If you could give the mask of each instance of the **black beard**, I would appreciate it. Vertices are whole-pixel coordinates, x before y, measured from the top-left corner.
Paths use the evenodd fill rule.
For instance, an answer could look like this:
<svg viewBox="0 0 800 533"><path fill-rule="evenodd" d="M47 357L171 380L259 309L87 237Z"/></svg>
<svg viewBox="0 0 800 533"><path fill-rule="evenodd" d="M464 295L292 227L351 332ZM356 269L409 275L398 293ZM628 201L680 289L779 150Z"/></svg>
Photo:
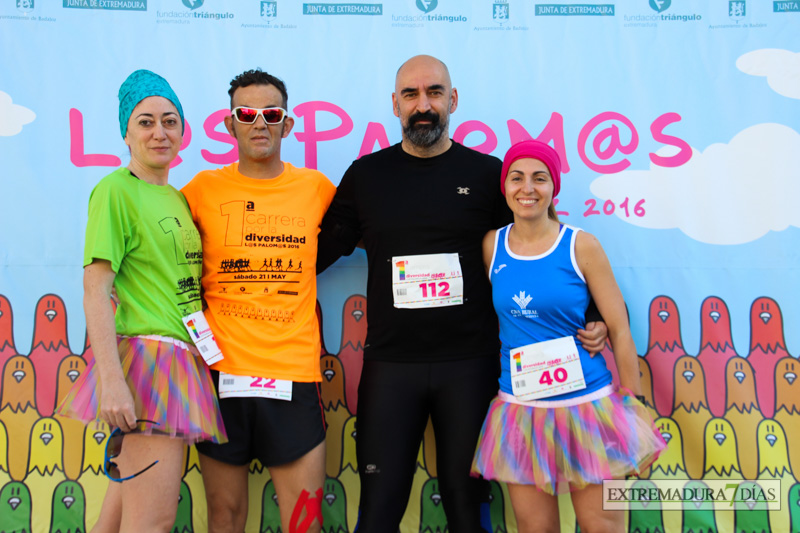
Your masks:
<svg viewBox="0 0 800 533"><path fill-rule="evenodd" d="M404 136L414 145L424 148L429 148L439 141L447 128L447 121L441 121L439 115L431 111L421 113L417 113L409 117L408 125L403 127ZM430 121L430 124L417 124L423 120Z"/></svg>

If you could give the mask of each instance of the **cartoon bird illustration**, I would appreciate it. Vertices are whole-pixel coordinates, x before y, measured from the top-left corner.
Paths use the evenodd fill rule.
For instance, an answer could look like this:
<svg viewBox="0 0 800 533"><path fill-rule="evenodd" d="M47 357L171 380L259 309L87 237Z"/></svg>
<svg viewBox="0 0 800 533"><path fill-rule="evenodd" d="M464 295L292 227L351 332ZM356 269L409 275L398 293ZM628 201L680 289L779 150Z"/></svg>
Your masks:
<svg viewBox="0 0 800 533"><path fill-rule="evenodd" d="M665 533L665 529L662 518L662 514L661 503L657 500L653 501L646 499L646 495L651 489L656 489L656 485L652 481L646 480L638 480L632 484L631 489L642 489L645 496L643 499L637 499L630 502L629 506L628 533Z"/></svg>
<svg viewBox="0 0 800 533"><path fill-rule="evenodd" d="M30 435L30 448L27 475L24 481L30 492L36 511L33 516L33 526L36 531L44 531L50 526L52 508L50 504L55 487L66 479L63 470L63 435L59 422L50 417L46 417L38 420L34 425Z"/></svg>
<svg viewBox="0 0 800 533"><path fill-rule="evenodd" d="M742 475L737 454L737 441L736 434L730 422L724 419L714 417L706 424L704 441L705 451L705 462L703 479L724 480L729 479L742 480Z"/></svg>
<svg viewBox="0 0 800 533"><path fill-rule="evenodd" d="M4 424L0 420L0 488L11 480L8 469L8 435Z"/></svg>
<svg viewBox="0 0 800 533"><path fill-rule="evenodd" d="M756 480L758 463L756 430L763 417L757 406L754 373L747 359L738 356L730 359L727 364L725 373L726 389L726 409L725 418L732 426L737 436L738 452L741 469L744 479Z"/></svg>
<svg viewBox="0 0 800 533"><path fill-rule="evenodd" d="M14 481L22 481L25 477L27 470L27 463L31 430L39 415L35 406L35 397L36 377L34 368L28 358L17 354L7 361L3 371L3 394L0 400L0 420L4 423L8 436L9 473Z"/></svg>
<svg viewBox="0 0 800 533"><path fill-rule="evenodd" d="M277 495L272 481L270 479L263 488L262 503L261 525L259 531L261 533L281 533L281 523Z"/></svg>
<svg viewBox="0 0 800 533"><path fill-rule="evenodd" d="M63 449L64 472L67 479L76 480L81 476L81 470L83 459L83 452L84 436L86 425L82 421L54 414L53 418L57 420L62 430L64 444Z"/></svg>
<svg viewBox="0 0 800 533"><path fill-rule="evenodd" d="M706 377L723 376L729 359L737 356L732 340L730 314L727 306L723 300L715 296L709 296L703 302L700 315L701 331L701 337L700 350L696 359L702 364ZM726 406L725 381L709 379L706 387L710 410L715 417L723 417Z"/></svg>
<svg viewBox="0 0 800 533"><path fill-rule="evenodd" d="M734 512L735 516L734 529L735 533L770 533L773 531L786 531L784 530L770 529L770 519L765 501L750 497L741 500L737 497L734 502ZM746 481L737 487L737 494L742 493L746 494L751 493L756 493L760 490L763 490L758 483L751 481Z"/></svg>
<svg viewBox="0 0 800 533"><path fill-rule="evenodd" d="M796 477L800 475L800 382L797 378L800 374L800 362L792 357L785 357L778 361L775 372L776 410L774 419L781 424L786 434L787 443L793 443L789 448L789 463Z"/></svg>
<svg viewBox="0 0 800 533"><path fill-rule="evenodd" d="M708 407L705 391L705 378L702 367L693 356L682 356L676 362L674 369L674 405L671 418L680 426L684 443L702 443L706 425L712 417ZM704 460L704 450L700 445L692 449L692 453L685 454L686 470L692 479L702 479Z"/></svg>
<svg viewBox="0 0 800 533"><path fill-rule="evenodd" d="M199 462L199 457L195 446L188 446L186 454L186 463L183 481L186 485L193 503L192 506L192 522L198 529L202 529L201 524L206 524L207 518L206 505L202 502L206 502L206 497Z"/></svg>
<svg viewBox="0 0 800 533"><path fill-rule="evenodd" d="M800 483L796 483L789 488L788 502L790 519L790 533L800 533Z"/></svg>
<svg viewBox="0 0 800 533"><path fill-rule="evenodd" d="M349 533L347 518L347 503L346 494L343 485L336 479L328 477L324 485L323 495L322 510L323 522L322 533Z"/></svg>
<svg viewBox="0 0 800 533"><path fill-rule="evenodd" d="M321 357L320 362L322 375L321 392L323 404L323 408L326 413L339 408L346 408L345 387L345 372L342 363L337 356L328 354Z"/></svg>
<svg viewBox="0 0 800 533"><path fill-rule="evenodd" d="M418 503L421 501L422 493L425 483L431 478L426 470L423 467L416 465L408 499L408 508L413 509L414 512L406 512L400 524L400 531L418 531L420 519Z"/></svg>
<svg viewBox="0 0 800 533"><path fill-rule="evenodd" d="M775 410L774 381L776 363L782 358L788 356L784 335L782 313L776 301L767 297L759 297L752 303L750 315L751 337L748 359L754 371L759 409L765 418L773 418Z"/></svg>
<svg viewBox="0 0 800 533"><path fill-rule="evenodd" d="M192 496L188 486L185 481L182 480L179 495L179 499L175 522L169 533L193 533L193 505Z"/></svg>
<svg viewBox="0 0 800 533"><path fill-rule="evenodd" d="M345 434L345 425L351 416L348 410L341 406L338 408L325 412L325 416L327 425L326 440L326 475L329 477L338 477L342 470L344 454L344 448L347 437Z"/></svg>
<svg viewBox="0 0 800 533"><path fill-rule="evenodd" d="M689 494L696 495L688 502L684 502L682 516L681 533L716 533L720 530L717 526L712 502L700 496L707 493L708 487L703 481L695 480L691 480L686 483L684 492L689 491Z"/></svg>
<svg viewBox="0 0 800 533"><path fill-rule="evenodd" d="M327 451L326 456L326 472L329 477L337 477L341 470L341 453L343 442L341 437L345 422L351 415L345 404L345 381L344 370L341 362L335 355L324 355L320 360L323 378L321 388L324 415L327 427L326 440Z"/></svg>
<svg viewBox="0 0 800 533"><path fill-rule="evenodd" d="M4 485L0 491L0 532L7 533L28 533L32 532L31 519L32 504L30 492L26 485L17 481L12 481Z"/></svg>
<svg viewBox="0 0 800 533"><path fill-rule="evenodd" d="M77 355L69 355L62 360L57 371L56 388L56 406L60 403L68 393L79 376L85 371L87 364L83 358Z"/></svg>
<svg viewBox="0 0 800 533"><path fill-rule="evenodd" d="M642 389L642 393L645 397L645 404L648 408L654 420L659 416L655 408L655 402L653 394L653 379L649 365L646 359L641 356L637 356L640 376L640 381Z"/></svg>
<svg viewBox="0 0 800 533"><path fill-rule="evenodd" d="M363 363L363 348L367 332L366 297L359 295L351 295L344 303L342 317L342 328L341 345L338 355L345 372L345 395L347 408L352 413L357 413L357 394Z"/></svg>
<svg viewBox="0 0 800 533"><path fill-rule="evenodd" d="M683 439L680 428L675 421L667 417L663 417L656 420L655 424L667 443L667 447L653 464L649 472L649 479L654 480L668 479L666 480L686 479L687 475L685 465ZM661 520L666 531L677 531L681 523L681 512L673 510L663 510Z"/></svg>
<svg viewBox="0 0 800 533"><path fill-rule="evenodd" d="M85 513L85 500L82 487L76 481L66 480L57 485L53 493L51 514L52 518L49 530L50 533L86 533L84 511Z"/></svg>
<svg viewBox="0 0 800 533"><path fill-rule="evenodd" d="M64 470L68 479L76 480L80 474L82 463L84 433L86 424L79 420L54 414L55 419L59 421L64 437ZM56 406L64 398L74 382L86 368L86 362L78 355L69 355L62 360L58 368L56 395Z"/></svg>
<svg viewBox="0 0 800 533"><path fill-rule="evenodd" d="M110 431L106 423L101 420L96 420L86 425L84 429L82 466L80 475L77 480L83 489L86 503L85 519L87 530L91 531L99 518L100 510L109 482L103 471L103 466L105 447Z"/></svg>
<svg viewBox="0 0 800 533"><path fill-rule="evenodd" d="M656 427L659 431L667 444L666 448L656 460L651 467L649 479L685 479L687 475L685 465L683 443L683 439L680 428L674 420L668 417L660 417L655 422Z"/></svg>
<svg viewBox="0 0 800 533"><path fill-rule="evenodd" d="M704 480L743 480L737 454L737 446L736 435L733 428L729 422L722 418L713 418L706 424L704 441L705 451ZM721 531L732 531L734 524L734 516L732 510L724 509L717 509L716 514L716 521Z"/></svg>
<svg viewBox="0 0 800 533"><path fill-rule="evenodd" d="M673 405L674 389L675 384L670 378L673 374L673 370L678 359L686 354L681 340L680 321L677 307L674 301L666 296L658 296L651 302L649 314L649 334L648 349L645 356L654 377L653 389L656 410L660 416L670 416Z"/></svg>
<svg viewBox="0 0 800 533"><path fill-rule="evenodd" d="M789 488L796 481L790 469L786 436L782 426L774 420L764 418L757 429L759 466L758 467L758 480L780 480L780 499L782 508L787 504ZM769 521L772 527L772 531L789 531L789 517L785 509L781 511L769 511Z"/></svg>
<svg viewBox="0 0 800 533"><path fill-rule="evenodd" d="M34 328L32 348L28 357L35 368L37 377L36 398L36 404L40 415L44 417L50 417L54 411L57 373L58 368L62 359L71 354L67 334L67 319L66 308L63 301L58 295L48 294L41 298L37 304L34 319Z"/></svg>
<svg viewBox="0 0 800 533"><path fill-rule="evenodd" d="M4 295L0 295L0 370L2 370L8 360L12 357L18 354L15 345L13 333L13 311L9 301ZM2 397L2 383L0 380L0 397Z"/></svg>
<svg viewBox="0 0 800 533"><path fill-rule="evenodd" d="M438 477L436 457L436 448L435 437L432 425L432 419L429 417L423 436L421 447L422 458L424 459L424 464L419 465L426 469L430 477Z"/></svg>
<svg viewBox="0 0 800 533"><path fill-rule="evenodd" d="M508 528L506 527L505 512L505 500L502 487L497 481L490 481L489 506L489 511L490 527L489 531L492 533L508 533Z"/></svg>
<svg viewBox="0 0 800 533"><path fill-rule="evenodd" d="M249 468L248 483L248 514L245 526L245 531L254 531L258 528L262 518L263 496L263 491L265 486L271 479L268 469L256 458L251 463Z"/></svg>
<svg viewBox="0 0 800 533"><path fill-rule="evenodd" d="M445 512L441 500L441 495L438 486L438 478L431 478L424 484L421 495L420 510L420 520L419 533L444 533L449 531Z"/></svg>
<svg viewBox="0 0 800 533"><path fill-rule="evenodd" d="M358 473L358 464L356 455L357 417L352 416L345 422L342 434L342 448L341 471L337 478L341 483L345 490L351 503L348 507L347 514L347 524L356 524L358 517L358 504L360 497L360 485Z"/></svg>

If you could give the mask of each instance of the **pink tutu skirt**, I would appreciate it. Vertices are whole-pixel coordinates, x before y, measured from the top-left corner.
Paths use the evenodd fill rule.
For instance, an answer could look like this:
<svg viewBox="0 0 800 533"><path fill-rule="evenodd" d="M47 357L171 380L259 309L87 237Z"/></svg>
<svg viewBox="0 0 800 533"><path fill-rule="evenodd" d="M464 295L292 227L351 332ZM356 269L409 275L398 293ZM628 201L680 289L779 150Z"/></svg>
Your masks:
<svg viewBox="0 0 800 533"><path fill-rule="evenodd" d="M143 434L165 435L182 439L188 444L209 440L216 443L224 443L228 440L221 416L214 386L208 369L202 358L195 356L187 343L165 337L153 336L124 337L118 335L117 340L122 369L134 400L137 419L156 421L158 425L144 424L141 429ZM101 386L96 361L93 357L56 410L58 414L88 422L98 418L100 411Z"/></svg>
<svg viewBox="0 0 800 533"><path fill-rule="evenodd" d="M622 479L631 474L637 474L654 462L666 445L646 407L627 392L614 392L598 399L562 407L533 407L504 401L497 397L492 400L479 439L471 471L472 475L508 483L535 485L538 489L553 495L581 489L591 484L599 484L608 479Z"/></svg>

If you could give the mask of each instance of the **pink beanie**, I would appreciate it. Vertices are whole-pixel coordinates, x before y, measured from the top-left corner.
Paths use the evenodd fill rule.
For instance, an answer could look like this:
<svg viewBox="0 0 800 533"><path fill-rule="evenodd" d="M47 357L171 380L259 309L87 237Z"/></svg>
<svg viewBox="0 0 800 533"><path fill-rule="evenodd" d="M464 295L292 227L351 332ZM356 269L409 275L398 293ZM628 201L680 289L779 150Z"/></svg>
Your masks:
<svg viewBox="0 0 800 533"><path fill-rule="evenodd" d="M537 159L546 165L552 178L554 185L553 198L557 196L560 190L561 162L557 152L553 148L546 144L535 140L526 140L515 144L508 150L503 161L501 177L501 191L505 196L505 181L510 167L514 161L527 158Z"/></svg>

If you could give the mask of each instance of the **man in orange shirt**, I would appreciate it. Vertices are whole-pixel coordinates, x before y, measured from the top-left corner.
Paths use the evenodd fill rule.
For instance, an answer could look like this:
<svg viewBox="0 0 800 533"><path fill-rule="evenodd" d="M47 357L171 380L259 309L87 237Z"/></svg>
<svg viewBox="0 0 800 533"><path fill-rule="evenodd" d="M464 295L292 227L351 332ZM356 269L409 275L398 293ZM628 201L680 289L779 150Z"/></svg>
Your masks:
<svg viewBox="0 0 800 533"><path fill-rule="evenodd" d="M202 238L203 250L202 288L208 308L205 314L224 358L210 367L220 396L220 408L230 441L222 445L197 445L208 503L209 533L244 531L248 509L248 464L256 458L269 469L278 498L283 532L294 530L289 524L297 505L303 508L293 518L309 532L319 531L322 522L320 505L325 474L325 429L320 397L320 338L315 310L317 237L321 221L335 193L335 186L319 171L295 167L280 159L281 140L289 135L295 121L287 115L287 93L283 81L260 70L250 70L232 79L230 91L232 115L225 118L225 126L238 143L239 162L220 169L200 172L183 190Z"/></svg>

